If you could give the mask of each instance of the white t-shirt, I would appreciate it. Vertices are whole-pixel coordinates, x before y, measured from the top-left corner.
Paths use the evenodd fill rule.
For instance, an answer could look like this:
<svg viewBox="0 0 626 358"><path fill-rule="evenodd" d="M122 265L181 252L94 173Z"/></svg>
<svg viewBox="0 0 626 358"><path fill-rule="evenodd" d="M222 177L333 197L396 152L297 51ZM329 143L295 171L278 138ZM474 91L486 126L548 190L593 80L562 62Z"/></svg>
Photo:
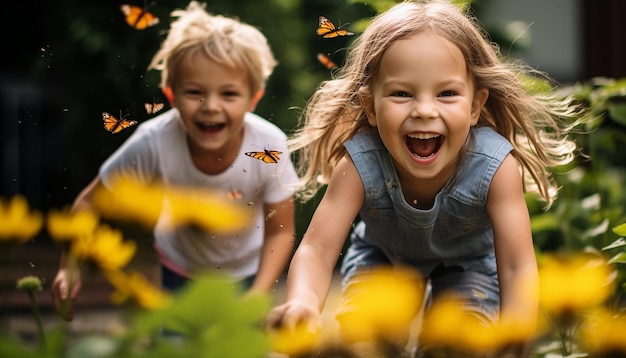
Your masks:
<svg viewBox="0 0 626 358"><path fill-rule="evenodd" d="M240 200L254 209L253 221L240 231L230 235L215 235L190 226L167 230L161 219L154 229L155 246L160 254L162 263L177 272L189 276L201 271L215 269L238 279L257 274L261 247L263 243L265 218L263 208L263 203L278 203L293 196L297 183L297 175L286 147L286 135L277 126L254 114L246 113L244 120L244 135L241 149L230 168L217 175L208 175L198 170L191 161L185 130L177 110L172 109L139 125L136 130L100 167L100 178L105 186L110 187L112 179L119 174L131 177L143 183L162 181L166 186L187 187L204 187L225 192L238 191L241 195ZM264 148L283 151L277 164L269 164L243 154L249 151L262 151Z"/></svg>

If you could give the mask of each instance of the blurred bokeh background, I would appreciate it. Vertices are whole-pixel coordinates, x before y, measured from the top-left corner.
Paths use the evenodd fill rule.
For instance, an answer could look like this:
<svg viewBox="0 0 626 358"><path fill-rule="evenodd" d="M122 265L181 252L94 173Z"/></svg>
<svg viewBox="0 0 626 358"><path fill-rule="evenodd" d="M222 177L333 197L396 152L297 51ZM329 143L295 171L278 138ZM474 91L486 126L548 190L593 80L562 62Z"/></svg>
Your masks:
<svg viewBox="0 0 626 358"><path fill-rule="evenodd" d="M79 191L92 179L101 163L132 133L133 128L114 135L102 129L101 111L117 115L121 112L140 122L148 118L142 103L164 99L159 87L159 72L147 70L148 63L164 38L172 10L186 7L188 0L164 0L153 2L149 9L162 20L158 25L141 31L129 28L118 6L127 1L101 1L59 0L55 1L18 1L7 4L2 23L3 43L3 64L0 68L0 195L6 198L18 193L25 195L34 208L45 210L70 204ZM519 58L548 73L561 83L568 84L598 76L618 77L626 74L626 51L622 41L626 27L620 19L626 11L626 5L618 0L479 0L472 3L474 11L507 56ZM345 24L358 35L363 21L376 13L375 6L382 1L354 2L347 0L274 0L252 1L212 0L206 5L209 11L237 17L257 27L266 35L279 62L257 111L289 133L297 124L299 110L320 82L332 74L317 61L316 53L325 53L340 66L351 37L323 39L315 34L319 15L324 15L337 24Z"/></svg>
<svg viewBox="0 0 626 358"><path fill-rule="evenodd" d="M43 1L24 0L5 3L1 25L3 37L0 76L0 198L9 198L17 194L25 195L33 209L43 211L68 206L96 174L99 166L133 132L134 127L113 135L103 129L101 112L105 111L117 115L121 112L140 122L149 119L142 104L164 98L159 87L160 73L146 69L164 37L171 20L170 11L188 6L187 0L157 0L148 4L150 11L160 18L159 24L141 31L128 27L119 6L127 1L93 1L71 0ZM623 42L626 31L626 2L619 0L477 0L472 2L472 9L507 57L518 58L551 75L558 84L569 85L599 76L618 78L626 75L626 47ZM210 0L206 7L208 11L236 17L259 28L267 37L279 64L269 81L265 95L257 109L258 113L290 133L297 125L299 112L320 82L333 74L316 60L318 52L325 54L341 66L347 47L354 37L323 39L315 34L319 16L324 15L336 24L343 24L357 35L377 9L390 5L393 0L266 0L254 1L232 0ZM298 207L298 239L305 229L317 199ZM44 230L32 245L45 245L47 241ZM620 150L611 154L619 164L622 155ZM147 6L138 0L133 5Z"/></svg>

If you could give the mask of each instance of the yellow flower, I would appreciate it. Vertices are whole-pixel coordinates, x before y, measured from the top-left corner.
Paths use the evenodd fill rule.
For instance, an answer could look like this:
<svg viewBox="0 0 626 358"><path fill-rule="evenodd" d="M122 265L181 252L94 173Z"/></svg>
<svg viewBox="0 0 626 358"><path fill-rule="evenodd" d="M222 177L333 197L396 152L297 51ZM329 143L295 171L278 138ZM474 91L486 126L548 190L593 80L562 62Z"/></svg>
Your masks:
<svg viewBox="0 0 626 358"><path fill-rule="evenodd" d="M128 178L120 177L113 181L112 190L100 189L94 193L93 200L95 207L104 214L118 219L137 220L152 228L162 215L163 224L173 227L190 224L194 224L210 232L221 232L239 230L249 222L251 215L249 209L233 202L224 195L213 191L187 188L171 188L165 189L161 184L142 185Z"/></svg>
<svg viewBox="0 0 626 358"><path fill-rule="evenodd" d="M155 185L141 185L135 181L124 177L119 177L113 181L112 190L108 190L100 185L94 192L92 198L92 202L95 208L106 216L124 220L131 220L138 221L150 228L155 225L160 215L164 197L164 191L162 187Z"/></svg>
<svg viewBox="0 0 626 358"><path fill-rule="evenodd" d="M106 278L116 290L112 295L111 299L116 304L120 304L132 298L140 307L147 309L156 309L165 307L170 303L171 299L170 295L154 286L145 276L138 272L134 271L128 274L121 271L114 270L104 272Z"/></svg>
<svg viewBox="0 0 626 358"><path fill-rule="evenodd" d="M51 237L57 241L66 241L87 235L91 235L98 225L99 219L93 212L85 210L74 212L64 211L64 212L53 210L48 213L47 220L47 227Z"/></svg>
<svg viewBox="0 0 626 358"><path fill-rule="evenodd" d="M344 308L337 318L340 322L343 338L348 341L361 341L379 339L393 341L405 339L412 322L422 304L424 289L424 283L422 277L415 271L407 268L393 267L381 267L366 273L361 273L346 289Z"/></svg>
<svg viewBox="0 0 626 358"><path fill-rule="evenodd" d="M104 270L116 270L125 266L133 257L136 251L136 243L133 241L124 241L122 234L119 230L114 230L106 226L100 226L89 235L80 236L77 240L73 241L70 251L71 254L82 260L89 260L95 263L96 265Z"/></svg>
<svg viewBox="0 0 626 358"><path fill-rule="evenodd" d="M626 316L610 312L605 309L600 309L584 319L580 332L581 343L585 350L594 356L626 356L626 341L623 336L626 331Z"/></svg>
<svg viewBox="0 0 626 358"><path fill-rule="evenodd" d="M297 356L313 352L317 347L320 341L320 331L313 332L304 324L298 324L294 330L280 329L272 330L268 332L268 337L273 351L289 355L290 356Z"/></svg>
<svg viewBox="0 0 626 358"><path fill-rule="evenodd" d="M420 338L423 345L429 347L444 348L457 352L472 352L476 353L495 350L503 344L504 332L498 325L486 323L465 309L462 299L452 296L442 296L435 301L425 314Z"/></svg>
<svg viewBox="0 0 626 358"><path fill-rule="evenodd" d="M0 241L7 241L15 239L21 243L26 242L34 237L40 230L43 222L42 215L38 212L30 212L29 206L27 201L22 195L16 195L7 203L0 198Z"/></svg>
<svg viewBox="0 0 626 358"><path fill-rule="evenodd" d="M539 296L541 306L549 313L558 314L567 314L594 307L606 300L613 291L613 282L610 281L611 271L605 260L596 257L581 255L561 257L548 256L540 264L539 269L540 287Z"/></svg>
<svg viewBox="0 0 626 358"><path fill-rule="evenodd" d="M249 221L250 213L248 209L229 200L225 195L212 191L187 188L176 188L167 191L166 195L170 206L171 214L171 218L173 225L194 224L209 232L230 232L241 229Z"/></svg>

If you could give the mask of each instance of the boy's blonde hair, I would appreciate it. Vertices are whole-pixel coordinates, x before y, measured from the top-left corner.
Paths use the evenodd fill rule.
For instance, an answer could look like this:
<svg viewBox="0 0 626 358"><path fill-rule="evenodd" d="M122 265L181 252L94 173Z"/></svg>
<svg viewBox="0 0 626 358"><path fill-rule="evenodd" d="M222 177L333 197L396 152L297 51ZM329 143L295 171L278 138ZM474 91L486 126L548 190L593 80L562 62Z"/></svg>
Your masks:
<svg viewBox="0 0 626 358"><path fill-rule="evenodd" d="M520 63L502 61L497 47L487 37L474 18L455 5L442 1L405 1L376 16L362 35L355 39L349 49L345 65L337 72L335 78L322 83L308 102L301 116L302 125L290 139L289 146L292 151L298 151L302 190L301 197L305 200L311 198L330 176L337 163L346 153L343 143L354 135L361 129L369 126L363 105L371 105L369 88L377 76L382 56L393 42L421 31L430 31L450 41L460 49L464 57L468 71L476 87L489 89L489 96L481 114L478 125L492 128L510 141L514 147L512 154L518 160L525 179L525 190L537 192L549 206L554 200L557 190L548 168L569 163L575 157L576 145L567 138L567 133L573 128L575 121L566 122L577 115L567 101L531 95L523 85L523 73L546 76Z"/></svg>
<svg viewBox="0 0 626 358"><path fill-rule="evenodd" d="M252 93L265 87L266 82L277 63L264 35L257 29L236 19L225 17L221 15L212 15L205 11L205 5L192 0L186 10L176 10L171 13L172 17L178 17L171 25L169 32L160 49L155 55L148 68L161 70L161 87L165 88L173 85L176 68L183 61L188 61L196 52L201 51L213 61L219 64L236 69L246 69L250 76Z"/></svg>

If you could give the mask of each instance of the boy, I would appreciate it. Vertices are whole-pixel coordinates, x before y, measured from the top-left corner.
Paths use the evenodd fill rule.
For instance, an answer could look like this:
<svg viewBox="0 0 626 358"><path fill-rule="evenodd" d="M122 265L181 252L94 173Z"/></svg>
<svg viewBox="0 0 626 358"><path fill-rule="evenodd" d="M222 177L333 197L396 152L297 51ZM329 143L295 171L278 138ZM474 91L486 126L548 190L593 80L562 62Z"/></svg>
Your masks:
<svg viewBox="0 0 626 358"><path fill-rule="evenodd" d="M192 1L187 9L172 12L178 19L173 22L167 37L149 66L162 72L162 88L173 108L139 126L135 132L101 167L98 176L78 195L73 209L89 209L92 192L100 185L110 189L114 177L121 174L147 184L158 181L167 186L203 187L238 193L242 202L251 204L254 211L253 224L231 235L214 235L192 227L179 227L174 230L167 230L160 219L154 229L155 247L160 257L162 270L162 287L175 291L195 274L202 271L217 269L243 282L250 292L268 293L282 273L293 252L295 232L293 195L298 179L286 148L286 136L278 127L251 113L263 95L265 83L276 63L265 38L257 29L233 19L207 13L202 5ZM60 268L51 288L57 310L64 299L76 299L81 282L74 283L70 293L66 263L62 257ZM264 147L285 153L269 164L244 153ZM74 312L71 308L66 319L71 320Z"/></svg>

